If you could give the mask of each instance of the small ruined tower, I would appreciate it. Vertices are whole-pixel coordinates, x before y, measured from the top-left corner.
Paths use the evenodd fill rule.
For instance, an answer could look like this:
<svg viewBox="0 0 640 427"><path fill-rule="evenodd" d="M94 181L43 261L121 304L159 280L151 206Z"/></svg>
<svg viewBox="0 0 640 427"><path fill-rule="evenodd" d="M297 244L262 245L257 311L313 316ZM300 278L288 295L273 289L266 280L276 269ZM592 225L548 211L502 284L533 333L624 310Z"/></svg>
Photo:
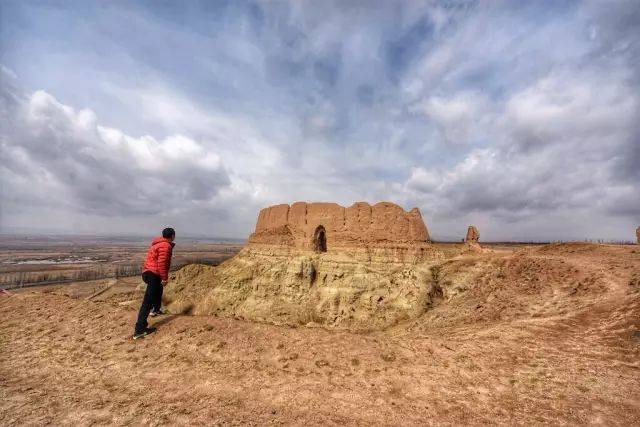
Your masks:
<svg viewBox="0 0 640 427"><path fill-rule="evenodd" d="M467 243L478 243L480 235L478 230L475 226L471 225L468 228L468 230L464 241Z"/></svg>
<svg viewBox="0 0 640 427"><path fill-rule="evenodd" d="M640 225L636 230L637 243L640 245Z"/></svg>

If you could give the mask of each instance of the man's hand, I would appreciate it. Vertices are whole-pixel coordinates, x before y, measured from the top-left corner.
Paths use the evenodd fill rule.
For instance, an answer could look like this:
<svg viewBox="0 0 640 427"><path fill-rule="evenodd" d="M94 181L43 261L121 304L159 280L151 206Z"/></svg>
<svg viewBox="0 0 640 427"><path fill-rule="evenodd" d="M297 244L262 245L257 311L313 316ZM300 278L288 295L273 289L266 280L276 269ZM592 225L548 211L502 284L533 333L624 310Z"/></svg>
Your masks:
<svg viewBox="0 0 640 427"><path fill-rule="evenodd" d="M168 280L163 280L162 279L161 284L163 287L167 285Z"/></svg>

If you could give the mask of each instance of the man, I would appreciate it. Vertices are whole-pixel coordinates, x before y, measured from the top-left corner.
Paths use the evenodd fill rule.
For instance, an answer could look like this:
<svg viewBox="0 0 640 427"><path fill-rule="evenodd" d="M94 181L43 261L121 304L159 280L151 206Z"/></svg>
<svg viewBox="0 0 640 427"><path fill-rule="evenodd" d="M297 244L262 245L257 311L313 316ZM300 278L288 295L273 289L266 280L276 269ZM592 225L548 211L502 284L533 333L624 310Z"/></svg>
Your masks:
<svg viewBox="0 0 640 427"><path fill-rule="evenodd" d="M147 286L139 312L136 324L133 339L140 339L156 330L148 327L147 318L153 309L153 315L161 314L160 310L162 297L163 289L167 282L171 263L172 251L174 246L175 232L173 228L165 228L162 233L162 237L157 237L153 240L144 263L142 277Z"/></svg>

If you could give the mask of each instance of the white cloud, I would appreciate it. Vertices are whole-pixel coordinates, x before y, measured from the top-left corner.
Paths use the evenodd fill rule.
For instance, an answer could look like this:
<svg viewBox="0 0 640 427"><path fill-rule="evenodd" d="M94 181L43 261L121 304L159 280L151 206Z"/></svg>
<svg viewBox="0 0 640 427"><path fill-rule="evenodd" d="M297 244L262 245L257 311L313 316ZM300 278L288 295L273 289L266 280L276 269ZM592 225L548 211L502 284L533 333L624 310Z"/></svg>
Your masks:
<svg viewBox="0 0 640 427"><path fill-rule="evenodd" d="M579 215L583 221L566 228L576 235L585 228L594 233L595 220L611 214L627 216L625 223L632 217L640 217L640 199L636 195L639 183L634 174L620 174L620 163L629 151L637 153L637 128L634 124L639 112L638 92L629 90L624 69L616 73L593 72L551 73L511 96L502 104L496 101L492 106L474 110L462 103L449 108L438 118L440 123L451 117L466 116L462 124L479 123L474 117L490 114L487 127L478 126L475 130L487 135L500 135L489 148L475 148L451 168L430 171L418 166L413 168L402 189L409 200L416 200L439 217L460 218L488 213L500 221L523 223L545 215ZM451 104L443 102L438 106Z"/></svg>
<svg viewBox="0 0 640 427"><path fill-rule="evenodd" d="M132 216L147 216L152 223L165 214L178 213L188 218L198 225L214 220L221 210L216 204L222 199L247 197L247 189L240 183L234 183L218 154L192 138L178 134L159 139L148 135L134 137L114 128L102 126L94 113L88 109L78 110L61 103L45 91L39 90L28 96L17 97L14 103L4 105L2 121L11 125L3 126L2 143L3 209L4 221L24 214L36 205L59 209L60 214L121 218L124 224ZM242 195L234 195L233 191L243 191ZM197 228L188 231L199 234Z"/></svg>
<svg viewBox="0 0 640 427"><path fill-rule="evenodd" d="M607 138L612 135L623 136L637 116L638 108L637 96L628 84L629 73L622 69L611 70L583 71L573 69L560 72L553 72L512 97L506 102L504 124L520 134L527 134L543 142L561 138L583 138L598 139Z"/></svg>
<svg viewBox="0 0 640 427"><path fill-rule="evenodd" d="M442 183L442 176L438 173L434 171L428 171L421 167L413 167L410 176L406 183L407 187L412 190L415 190L422 193L428 193L436 191Z"/></svg>
<svg viewBox="0 0 640 427"><path fill-rule="evenodd" d="M278 130L277 123L257 123L252 119L224 112L218 109L209 109L202 107L179 92L173 90L158 82L150 82L144 86L136 88L124 88L109 86L109 92L113 94L125 105L138 105L140 118L152 125L169 132L198 135L202 141L200 145L216 152L230 169L246 168L275 167L281 160L281 153L276 149L282 136L278 134ZM178 141L174 141L174 147L169 150L190 150ZM262 133L263 127L271 135L271 139ZM206 161L213 164L216 159L210 158Z"/></svg>
<svg viewBox="0 0 640 427"><path fill-rule="evenodd" d="M421 112L436 125L442 135L443 140L448 144L473 145L479 138L486 137L487 132L494 123L495 113L490 109L494 108L487 97L477 91L464 91L455 93L450 96L432 96L411 106L410 111Z"/></svg>

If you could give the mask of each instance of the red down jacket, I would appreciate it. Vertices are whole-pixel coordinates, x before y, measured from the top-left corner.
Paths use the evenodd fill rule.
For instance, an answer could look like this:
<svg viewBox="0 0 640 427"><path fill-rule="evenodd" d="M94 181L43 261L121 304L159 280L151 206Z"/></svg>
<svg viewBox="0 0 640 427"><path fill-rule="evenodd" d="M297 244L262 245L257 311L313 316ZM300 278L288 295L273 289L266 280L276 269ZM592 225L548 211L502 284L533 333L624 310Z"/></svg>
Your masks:
<svg viewBox="0 0 640 427"><path fill-rule="evenodd" d="M153 241L147 253L146 259L143 266L143 272L149 271L160 276L161 280L167 280L171 264L172 250L175 244L167 239L162 237L156 237Z"/></svg>

